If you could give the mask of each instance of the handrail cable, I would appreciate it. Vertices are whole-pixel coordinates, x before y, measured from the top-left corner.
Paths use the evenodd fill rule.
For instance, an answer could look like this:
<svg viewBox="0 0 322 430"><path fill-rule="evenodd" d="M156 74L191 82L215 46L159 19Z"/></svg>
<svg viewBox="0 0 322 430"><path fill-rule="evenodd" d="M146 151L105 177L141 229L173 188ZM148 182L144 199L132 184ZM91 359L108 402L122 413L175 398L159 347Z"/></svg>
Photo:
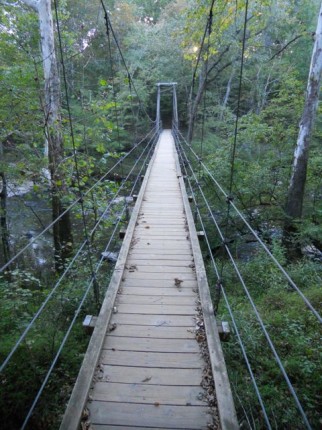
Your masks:
<svg viewBox="0 0 322 430"><path fill-rule="evenodd" d="M84 303L92 286L93 278L91 278L79 305L71 322L56 354L47 373L41 386L31 406L22 426L21 430L24 430L35 408L44 389L55 366L74 325ZM119 223L121 222L121 218L125 211L125 207L124 206L118 221L118 222L115 226L108 243L105 248L105 252L108 250L111 243L118 228ZM135 182L132 187L131 194L135 188L145 164L144 162L143 162L140 170ZM102 256L96 268L96 274L101 267L103 260L104 262L104 257ZM146 160L148 159L153 149L151 145L149 151L145 159Z"/></svg>
<svg viewBox="0 0 322 430"><path fill-rule="evenodd" d="M289 283L300 296L307 306L312 312L321 324L322 322L322 318L318 312L313 306L304 294L300 289L295 283L290 276L276 258L271 252L267 246L252 227L245 217L238 208L232 200L230 200L229 203L259 243L275 264L283 274ZM226 200L229 200L229 196L220 184L215 178L206 165L202 161L201 164L214 183L224 196ZM192 153L197 161L199 159L198 155L193 149L186 141L183 135L178 131L181 139Z"/></svg>
<svg viewBox="0 0 322 430"><path fill-rule="evenodd" d="M79 202L80 198L77 198L74 202L69 205L63 212L36 236L26 245L19 251L5 264L0 268L0 273L2 272L11 264L22 254L45 233L58 221ZM155 130L151 129L147 135L136 144L133 148L123 156L99 179L85 192L83 194L83 198L86 196L99 184L126 158L143 143L150 134L153 133L155 134Z"/></svg>
<svg viewBox="0 0 322 430"><path fill-rule="evenodd" d="M228 311L230 315L237 338L242 351L243 356L254 387L255 392L261 407L263 413L267 428L270 430L272 429L262 397L256 381L256 379L252 370L246 350L246 348L241 337L234 315L226 294L225 289L221 281L221 277L219 274L219 270L216 263L212 252L210 243L200 210L197 206L197 202L195 193L190 180L187 170L183 161L182 151L178 151L182 164L184 171L187 177L188 184L191 192L201 227L205 235L205 238L209 253L212 263L215 274L217 277L217 282L220 282L220 290L223 295L226 305Z"/></svg>
<svg viewBox="0 0 322 430"><path fill-rule="evenodd" d="M184 154L192 173L197 185L204 200L208 209L209 214L212 219L229 257L242 286L253 309L257 319L267 340L268 344L281 371L291 394L292 394L293 398L305 424L307 429L311 429L311 427L293 386L278 354L263 321L251 296L243 278L231 252L225 240L225 238L212 212L211 208L203 191L199 183L198 182L197 177L190 164L186 154ZM181 148L182 146L180 142L178 142Z"/></svg>
<svg viewBox="0 0 322 430"><path fill-rule="evenodd" d="M53 296L56 291L67 274L81 253L87 242L87 238L81 245L77 252L68 265L54 286L29 323L6 358L3 362L0 367L0 373L3 371L22 342L23 341L35 322L41 314L47 304ZM112 199L105 209L103 213L91 231L89 235L92 236L95 231L98 227L105 216L107 212L113 203ZM140 156L136 161L134 165L128 175L126 179L127 180L143 155L146 150L149 146L151 141L150 141L142 152ZM122 185L113 196L114 200L118 196L121 190L125 185L125 181ZM136 184L139 177L141 173L139 173L135 182Z"/></svg>

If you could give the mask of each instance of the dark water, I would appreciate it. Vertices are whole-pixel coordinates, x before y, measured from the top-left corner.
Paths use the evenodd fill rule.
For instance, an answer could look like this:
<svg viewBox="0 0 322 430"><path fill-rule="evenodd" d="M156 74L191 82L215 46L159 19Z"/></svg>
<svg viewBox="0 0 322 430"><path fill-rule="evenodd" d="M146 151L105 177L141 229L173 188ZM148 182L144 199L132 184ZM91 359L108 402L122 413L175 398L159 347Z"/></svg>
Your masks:
<svg viewBox="0 0 322 430"><path fill-rule="evenodd" d="M44 227L48 225L51 221L51 211L49 199L44 195L39 195L31 191L29 192L8 197L7 202L7 223L9 232L10 248L10 252L11 256L15 255L17 252L29 243L43 231ZM30 245L19 260L19 264L30 266L34 268L41 268L45 266L51 265L53 243L52 232L51 229ZM2 247L1 249L0 258L2 264L4 263Z"/></svg>

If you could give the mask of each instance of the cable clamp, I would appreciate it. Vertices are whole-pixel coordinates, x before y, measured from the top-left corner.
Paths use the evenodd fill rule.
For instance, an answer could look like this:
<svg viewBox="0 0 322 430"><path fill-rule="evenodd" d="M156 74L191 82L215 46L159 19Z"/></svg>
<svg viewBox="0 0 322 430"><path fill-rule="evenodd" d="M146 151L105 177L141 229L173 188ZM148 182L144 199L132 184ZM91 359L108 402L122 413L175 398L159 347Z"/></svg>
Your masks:
<svg viewBox="0 0 322 430"><path fill-rule="evenodd" d="M226 203L229 204L234 201L234 197L232 195L228 195L226 198Z"/></svg>

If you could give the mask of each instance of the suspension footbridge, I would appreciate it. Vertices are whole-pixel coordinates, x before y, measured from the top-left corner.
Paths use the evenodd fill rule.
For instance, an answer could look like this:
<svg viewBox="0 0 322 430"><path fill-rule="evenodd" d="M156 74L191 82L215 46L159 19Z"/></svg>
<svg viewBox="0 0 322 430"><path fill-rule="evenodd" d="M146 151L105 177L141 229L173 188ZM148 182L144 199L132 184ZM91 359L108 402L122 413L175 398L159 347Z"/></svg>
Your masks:
<svg viewBox="0 0 322 430"><path fill-rule="evenodd" d="M241 289L247 301L251 315L251 327L265 345L264 356L274 364L278 388L293 406L299 429L312 429L312 401L304 397L287 371L287 360L279 354L284 346L275 341L273 330L262 309L258 308L230 245L229 236L230 221L237 219L269 261L268 272L273 267L278 272L284 287L289 289L300 301L312 321L322 322L319 312L282 266L267 243L250 223L245 210L240 210L233 196L234 157L232 157L229 191L219 183L212 168L203 160L202 143L199 149L187 142L180 131L177 106L176 83L161 82L157 86L156 121L152 120L146 112L151 129L147 135L135 142L125 154L120 151L116 163L85 191L79 186L75 198L66 210L0 268L4 278L21 260L31 247L67 213L73 218L82 215L84 235L60 273L55 273L53 283L32 308L34 313L25 313L21 324L5 347L5 353L0 368L2 392L14 387L17 400L22 397L15 377L17 369L30 371L27 357L33 357L35 340L47 323L48 315L56 325L55 311L58 306L62 315L67 314L56 343L56 332L50 328L49 333L53 338L49 359L36 370L37 388L16 408L20 412L17 421L22 430L32 428L39 415L34 413L41 397L54 377L56 368L63 362L62 370L68 366L62 356L72 331L81 326L82 312L93 290L96 306L104 289L98 280L110 278L105 256L110 254L112 249L119 253L100 311L86 319L94 329L76 381L71 378L66 385L74 387L67 406L67 394L56 417L61 430L86 429L155 429L237 429L238 425L231 388L242 409L241 393L237 393L228 377L219 335L220 323L216 320L196 227L201 228L203 235L203 255L207 254L207 272L210 286L217 291L227 311L233 330L233 336L248 373L246 378L255 400L251 407L257 410L257 420L253 427L248 419L249 428L290 428L286 417L283 423L276 422L274 408L267 405L267 394L257 357L251 357L245 343L245 323L225 286L225 271L229 264L230 282ZM161 94L163 90L172 93L172 129L162 130ZM112 177L119 177L120 183L112 192L107 185L106 207L97 209L95 202L95 191ZM141 103L105 9L108 38L113 36L126 70L131 90L135 90L141 108ZM92 250L93 239L99 228L106 234L105 250ZM122 247L112 246L125 218L128 222ZM213 237L225 255L220 270L214 256ZM112 223L112 206L120 200L125 202ZM206 189L209 185L221 208L213 207ZM130 220L126 196L137 199ZM237 108L233 154L236 146L239 113ZM88 214L92 205L95 214L93 223ZM211 24L211 9L203 41ZM77 147L73 145L74 156L77 163ZM113 101L117 118L117 99Z"/></svg>

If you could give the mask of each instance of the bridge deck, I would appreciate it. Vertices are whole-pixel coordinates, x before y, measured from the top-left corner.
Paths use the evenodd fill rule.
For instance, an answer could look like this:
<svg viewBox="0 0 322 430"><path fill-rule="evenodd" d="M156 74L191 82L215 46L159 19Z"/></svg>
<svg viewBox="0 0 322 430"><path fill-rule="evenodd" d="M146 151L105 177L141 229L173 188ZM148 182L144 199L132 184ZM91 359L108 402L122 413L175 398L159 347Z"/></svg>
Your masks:
<svg viewBox="0 0 322 430"><path fill-rule="evenodd" d="M173 139L170 131L164 131L161 137L148 171L128 229L118 262L81 371L61 427L69 430L77 428L80 418L75 418L86 404L91 429L197 429L220 428L217 407L209 407L204 378L207 367L219 369L219 381L215 380L217 387L221 386L218 404L220 419L222 428L237 428L227 379L217 332L211 328L206 335L215 338L209 341L211 364L206 364L204 351L205 347L196 336L196 323L200 320L200 301L206 301L205 325L213 315L208 292L200 292L200 285L206 282L200 256L196 255L196 234L191 225L191 214L187 208L186 196L182 192L183 184L178 165Z"/></svg>

